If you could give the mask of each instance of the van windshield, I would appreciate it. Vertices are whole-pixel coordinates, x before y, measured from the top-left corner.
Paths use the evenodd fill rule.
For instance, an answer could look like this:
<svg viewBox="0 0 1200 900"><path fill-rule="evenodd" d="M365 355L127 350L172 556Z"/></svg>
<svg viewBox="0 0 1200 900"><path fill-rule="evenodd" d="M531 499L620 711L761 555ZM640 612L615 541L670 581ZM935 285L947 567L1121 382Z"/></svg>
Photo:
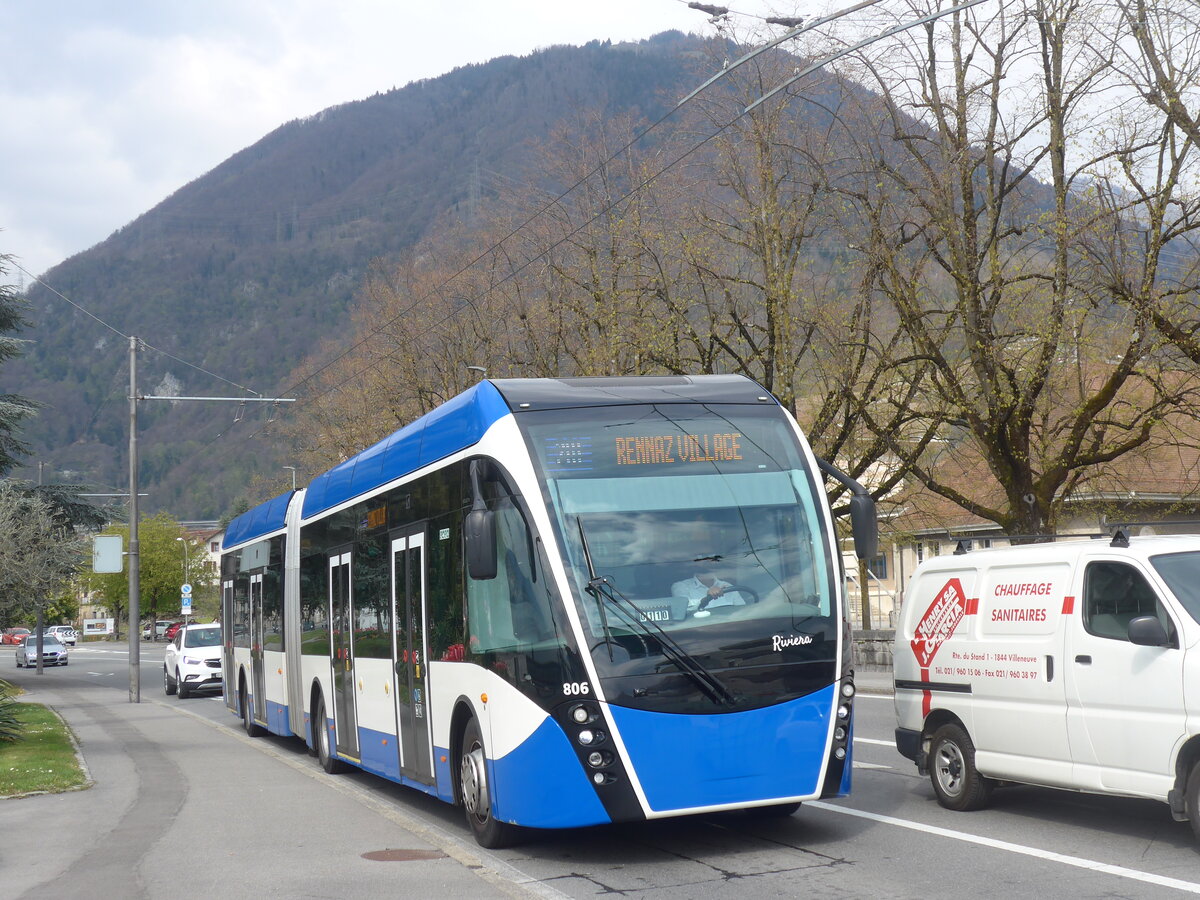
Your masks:
<svg viewBox="0 0 1200 900"><path fill-rule="evenodd" d="M1166 583L1180 603L1194 620L1200 623L1200 552L1189 551L1176 553L1155 555L1150 560L1154 568Z"/></svg>

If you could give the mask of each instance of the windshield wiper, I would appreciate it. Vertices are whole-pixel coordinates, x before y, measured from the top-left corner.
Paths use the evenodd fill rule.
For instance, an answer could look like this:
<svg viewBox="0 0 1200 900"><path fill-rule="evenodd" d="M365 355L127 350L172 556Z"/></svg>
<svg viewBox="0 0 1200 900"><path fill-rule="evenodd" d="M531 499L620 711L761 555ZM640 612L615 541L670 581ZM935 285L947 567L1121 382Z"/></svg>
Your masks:
<svg viewBox="0 0 1200 900"><path fill-rule="evenodd" d="M591 584L598 579L594 568L586 535L581 517L577 516L576 519L585 561L588 570L589 578L588 592L595 597L603 631L605 642L611 662L614 661L613 646L614 642L612 633L609 626L603 599L591 589Z"/></svg>
<svg viewBox="0 0 1200 900"><path fill-rule="evenodd" d="M711 671L685 650L656 623L647 617L604 576L598 576L589 581L587 589L603 605L603 599L608 599L627 622L647 636L659 642L664 655L695 683L714 704L736 705L736 698Z"/></svg>
<svg viewBox="0 0 1200 900"><path fill-rule="evenodd" d="M736 699L714 674L685 650L659 626L644 616L636 606L618 590L606 576L598 576L595 571L581 516L576 519L589 576L589 580L586 591L596 598L605 640L609 650L610 662L614 660L613 649L614 639L609 625L604 602L607 598L629 623L644 634L659 642L665 656L696 684L706 696L716 704L735 705Z"/></svg>

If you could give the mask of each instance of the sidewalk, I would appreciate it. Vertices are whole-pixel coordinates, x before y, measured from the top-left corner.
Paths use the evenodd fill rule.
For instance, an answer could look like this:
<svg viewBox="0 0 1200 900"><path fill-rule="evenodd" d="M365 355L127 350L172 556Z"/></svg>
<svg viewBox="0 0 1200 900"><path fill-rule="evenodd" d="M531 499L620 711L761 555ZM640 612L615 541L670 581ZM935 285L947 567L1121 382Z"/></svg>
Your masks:
<svg viewBox="0 0 1200 900"><path fill-rule="evenodd" d="M293 742L244 736L231 715L229 727L214 724L180 706L149 698L132 705L123 692L53 689L27 684L26 700L52 706L69 723L79 742L94 785L90 790L0 800L0 895L7 897L68 898L90 897L175 898L183 896L344 898L348 896L415 896L489 898L563 895L535 883L521 884L521 875L471 842L406 809L403 802L357 788L353 778L330 778ZM414 851L397 855L433 857L408 861L375 861L363 855L384 850Z"/></svg>
<svg viewBox="0 0 1200 900"><path fill-rule="evenodd" d="M862 693L889 695L894 694L894 684L892 670L876 667L855 667L854 680L857 690Z"/></svg>

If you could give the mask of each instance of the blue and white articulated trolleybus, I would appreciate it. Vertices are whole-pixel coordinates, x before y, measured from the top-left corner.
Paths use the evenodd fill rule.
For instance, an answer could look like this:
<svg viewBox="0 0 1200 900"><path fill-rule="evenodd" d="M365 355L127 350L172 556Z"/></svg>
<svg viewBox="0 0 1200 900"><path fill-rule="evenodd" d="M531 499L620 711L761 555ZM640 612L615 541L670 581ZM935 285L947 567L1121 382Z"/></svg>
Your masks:
<svg viewBox="0 0 1200 900"><path fill-rule="evenodd" d="M486 380L315 479L304 489L282 495L232 520L225 536L222 561L225 699L249 731L302 737L329 773L350 764L462 806L478 842L491 847L512 843L524 827L563 828L728 810L787 815L806 799L845 795L850 789L853 696L842 560L824 485L826 475L849 486L857 553L875 553L875 508L863 488L814 456L791 416L755 382L736 376Z"/></svg>

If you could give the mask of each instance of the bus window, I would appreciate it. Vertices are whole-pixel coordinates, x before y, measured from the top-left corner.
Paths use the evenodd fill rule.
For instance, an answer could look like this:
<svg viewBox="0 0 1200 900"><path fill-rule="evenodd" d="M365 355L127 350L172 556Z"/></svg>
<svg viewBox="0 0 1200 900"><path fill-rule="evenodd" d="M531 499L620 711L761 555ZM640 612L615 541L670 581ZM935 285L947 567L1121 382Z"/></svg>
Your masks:
<svg viewBox="0 0 1200 900"><path fill-rule="evenodd" d="M392 658L391 632L391 590L386 537L377 537L360 541L355 550L355 564L353 568L354 640L354 653L355 657Z"/></svg>
<svg viewBox="0 0 1200 900"><path fill-rule="evenodd" d="M468 579L468 627L471 651L478 653L523 648L554 637L553 619L545 591L536 589L533 563L530 557L529 533L524 518L508 496L495 500L498 569L496 578L487 580Z"/></svg>
<svg viewBox="0 0 1200 900"><path fill-rule="evenodd" d="M328 597L327 576L328 561L324 556L312 555L302 558L300 569L300 621L302 654L329 655Z"/></svg>

